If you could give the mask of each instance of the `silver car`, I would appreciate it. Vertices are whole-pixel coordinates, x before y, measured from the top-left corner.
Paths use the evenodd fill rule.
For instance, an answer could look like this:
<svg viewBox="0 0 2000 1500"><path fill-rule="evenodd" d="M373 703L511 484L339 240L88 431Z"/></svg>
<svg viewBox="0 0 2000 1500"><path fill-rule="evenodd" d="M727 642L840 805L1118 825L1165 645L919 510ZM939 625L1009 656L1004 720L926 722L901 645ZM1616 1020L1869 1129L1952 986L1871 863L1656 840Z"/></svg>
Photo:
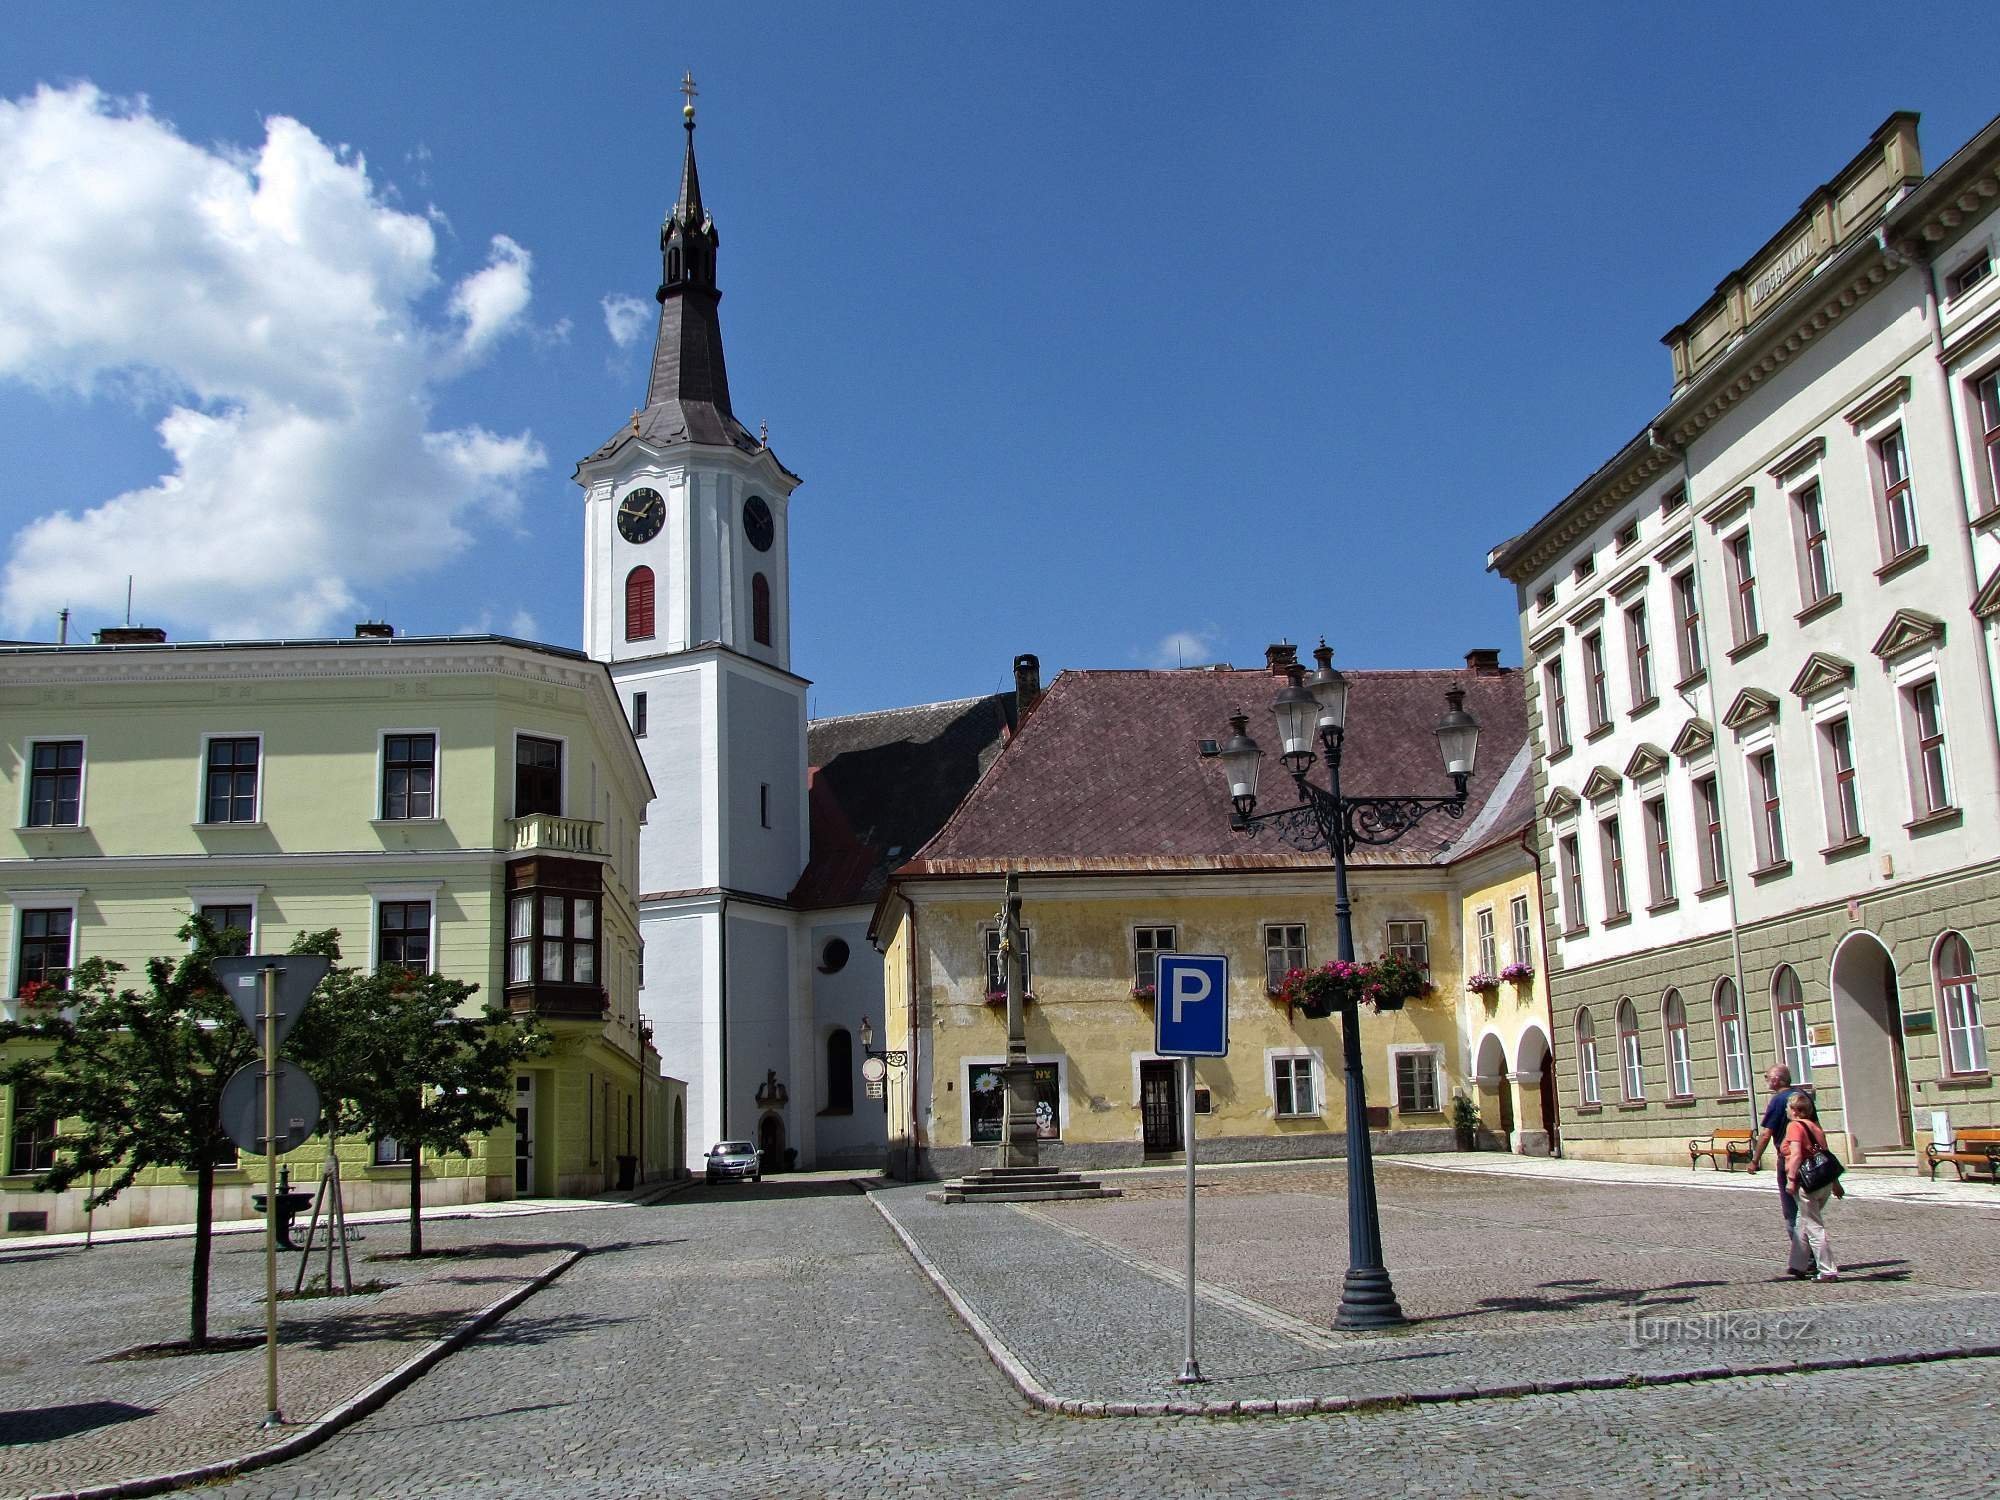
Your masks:
<svg viewBox="0 0 2000 1500"><path fill-rule="evenodd" d="M761 1181L761 1161L753 1145L747 1141L724 1141L713 1145L706 1159L706 1183L711 1185L730 1179L746 1179L753 1182Z"/></svg>

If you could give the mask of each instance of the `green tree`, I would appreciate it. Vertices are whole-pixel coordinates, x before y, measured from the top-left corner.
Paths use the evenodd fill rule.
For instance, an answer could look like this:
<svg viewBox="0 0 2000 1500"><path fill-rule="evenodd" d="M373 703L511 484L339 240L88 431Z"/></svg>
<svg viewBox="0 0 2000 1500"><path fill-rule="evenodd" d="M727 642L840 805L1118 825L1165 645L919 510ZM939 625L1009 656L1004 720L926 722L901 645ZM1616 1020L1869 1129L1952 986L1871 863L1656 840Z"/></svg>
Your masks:
<svg viewBox="0 0 2000 1500"><path fill-rule="evenodd" d="M214 1174L217 1161L231 1150L219 1124L220 1095L230 1075L259 1057L259 1046L210 972L210 960L229 950L235 932L218 933L197 914L177 934L191 945L184 954L147 960L144 991L117 987L124 965L98 958L86 959L72 971L65 986L37 997L49 1013L41 1020L0 1024L0 1045L18 1041L24 1054L0 1064L0 1082L32 1088L37 1110L58 1123L54 1166L37 1176L36 1188L57 1192L95 1176L85 1205L93 1210L113 1201L144 1172L158 1167L196 1172L196 1214L190 1294L189 1343L206 1345ZM55 1012L74 1009L74 1020Z"/></svg>
<svg viewBox="0 0 2000 1500"><path fill-rule="evenodd" d="M479 986L433 973L413 974L392 966L376 973L336 966L316 992L288 1040L287 1049L319 1083L332 1127L343 1134L394 1138L410 1150L409 1254L422 1255L422 1160L425 1153L470 1153L469 1137L500 1125L513 1114L515 1074L521 1062L546 1050L546 1034L533 1018L517 1019L492 1006L465 1013ZM292 951L317 952L339 960L337 931L302 936Z"/></svg>

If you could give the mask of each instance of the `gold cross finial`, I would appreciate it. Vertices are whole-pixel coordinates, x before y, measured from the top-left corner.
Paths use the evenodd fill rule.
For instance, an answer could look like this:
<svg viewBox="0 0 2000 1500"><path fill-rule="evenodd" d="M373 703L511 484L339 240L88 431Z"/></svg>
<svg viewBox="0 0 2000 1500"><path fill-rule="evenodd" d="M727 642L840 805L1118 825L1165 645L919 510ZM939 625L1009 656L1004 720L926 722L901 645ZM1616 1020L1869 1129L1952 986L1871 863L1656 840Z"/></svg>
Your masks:
<svg viewBox="0 0 2000 1500"><path fill-rule="evenodd" d="M691 120L694 115L694 100L697 96L698 90L692 77L691 70L686 70L678 91L683 93L686 101L683 112L685 117Z"/></svg>

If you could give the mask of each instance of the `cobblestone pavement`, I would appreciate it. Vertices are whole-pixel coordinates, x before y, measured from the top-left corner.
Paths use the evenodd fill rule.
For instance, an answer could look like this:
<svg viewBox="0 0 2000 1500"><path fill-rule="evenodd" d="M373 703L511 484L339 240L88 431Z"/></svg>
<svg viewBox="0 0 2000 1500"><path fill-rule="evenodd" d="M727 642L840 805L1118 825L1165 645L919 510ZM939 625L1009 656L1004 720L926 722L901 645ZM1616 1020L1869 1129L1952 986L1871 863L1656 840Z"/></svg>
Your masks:
<svg viewBox="0 0 2000 1500"><path fill-rule="evenodd" d="M1852 1495L1971 1495L1991 1488L1990 1434L2000 1409L2000 1360L1978 1360L1293 1418L1083 1420L1048 1416L1026 1406L919 1272L869 1202L847 1188L768 1181L565 1223L597 1248L568 1274L378 1412L300 1460L242 1477L224 1496L763 1496L988 1494L1050 1496L1581 1494L1614 1483L1634 1494L1828 1492ZM1053 1265L1040 1288L1050 1320L1087 1318L1105 1346L1130 1348L1121 1310L1095 1305ZM1017 1228L1063 1233L1023 1213L980 1211L997 1257L1018 1253ZM1814 1410L1838 1427L1834 1457L1818 1439L1784 1437Z"/></svg>

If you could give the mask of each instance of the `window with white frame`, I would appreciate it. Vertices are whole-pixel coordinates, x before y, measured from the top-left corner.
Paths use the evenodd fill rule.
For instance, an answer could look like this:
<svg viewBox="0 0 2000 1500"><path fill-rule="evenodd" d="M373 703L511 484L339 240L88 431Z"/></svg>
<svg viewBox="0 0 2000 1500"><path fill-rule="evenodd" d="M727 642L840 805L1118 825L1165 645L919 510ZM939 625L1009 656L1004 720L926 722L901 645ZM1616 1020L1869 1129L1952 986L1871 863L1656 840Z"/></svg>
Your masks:
<svg viewBox="0 0 2000 1500"><path fill-rule="evenodd" d="M1760 871L1770 869L1785 862L1787 857L1783 821L1781 796L1775 749L1768 746L1752 753L1748 761L1753 809L1753 832Z"/></svg>
<svg viewBox="0 0 2000 1500"><path fill-rule="evenodd" d="M1620 1000L1615 1013L1618 1035L1621 1089L1624 1103L1639 1103L1644 1101L1643 1055L1636 1005L1628 998Z"/></svg>
<svg viewBox="0 0 2000 1500"><path fill-rule="evenodd" d="M1614 812L1599 823L1601 866L1606 906L1606 921L1614 921L1627 915L1629 911L1621 827L1618 815Z"/></svg>
<svg viewBox="0 0 2000 1500"><path fill-rule="evenodd" d="M1794 1084L1805 1084L1811 1080L1811 1066L1808 1034L1805 1019L1802 987L1795 970L1789 965L1783 965L1775 973L1772 984L1774 1027L1780 1059L1790 1070Z"/></svg>
<svg viewBox="0 0 2000 1500"><path fill-rule="evenodd" d="M1691 1098L1693 1094L1690 1045L1685 1007L1678 989L1669 989L1664 997L1662 1007L1662 1022L1670 1095L1677 1099Z"/></svg>
<svg viewBox="0 0 2000 1500"><path fill-rule="evenodd" d="M1725 1095L1744 1095L1748 1093L1750 1072L1747 1036L1740 997L1733 979L1724 976L1715 986L1714 1005L1717 1038L1719 1081Z"/></svg>
<svg viewBox="0 0 2000 1500"><path fill-rule="evenodd" d="M1754 556L1749 532L1746 527L1724 543L1726 571L1731 590L1732 644L1741 647L1762 635L1761 616L1758 600Z"/></svg>
<svg viewBox="0 0 2000 1500"><path fill-rule="evenodd" d="M1979 454L1975 464L1982 512L1990 512L2000 505L2000 368L1977 379L1972 385L1970 420Z"/></svg>
<svg viewBox="0 0 2000 1500"><path fill-rule="evenodd" d="M1159 955L1164 952L1173 952L1175 944L1175 928L1171 926L1140 926L1133 930L1133 987L1135 991L1154 989L1157 984Z"/></svg>
<svg viewBox="0 0 2000 1500"><path fill-rule="evenodd" d="M1947 932L1937 942L1933 962L1938 1011L1944 1020L1946 1072L1954 1075L1985 1074L1990 1066L1972 953L1964 938L1956 932Z"/></svg>
<svg viewBox="0 0 2000 1500"><path fill-rule="evenodd" d="M598 897L544 889L512 892L509 899L509 984L562 984L594 986L598 983Z"/></svg>
<svg viewBox="0 0 2000 1500"><path fill-rule="evenodd" d="M1673 900L1675 892L1670 830L1665 796L1647 798L1642 808L1645 833L1650 906L1659 907Z"/></svg>
<svg viewBox="0 0 2000 1500"><path fill-rule="evenodd" d="M1902 691L1904 730L1914 815L1920 818L1945 811L1953 805L1941 704L1935 678L1926 678L1905 685Z"/></svg>
<svg viewBox="0 0 2000 1500"><path fill-rule="evenodd" d="M1561 659L1557 657L1545 663L1543 670L1544 686L1544 712L1547 729L1548 753L1554 755L1567 751L1571 744L1563 666Z"/></svg>
<svg viewBox="0 0 2000 1500"><path fill-rule="evenodd" d="M373 1141L372 1162L377 1166L407 1165L413 1160L409 1145L393 1136L380 1136Z"/></svg>
<svg viewBox="0 0 2000 1500"><path fill-rule="evenodd" d="M1699 602L1694 568L1690 567L1677 574L1672 580L1671 591L1674 608L1676 645L1682 680L1687 681L1701 672L1705 663L1701 630Z"/></svg>
<svg viewBox="0 0 2000 1500"><path fill-rule="evenodd" d="M1276 1114L1281 1117L1309 1116L1317 1113L1313 1059L1310 1055L1279 1055L1271 1058L1272 1078L1272 1093Z"/></svg>
<svg viewBox="0 0 2000 1500"><path fill-rule="evenodd" d="M1436 1052L1427 1048L1418 1050L1400 1050L1395 1053L1395 1076L1398 1112L1402 1114L1430 1114L1439 1112L1440 1104L1439 1069Z"/></svg>
<svg viewBox="0 0 2000 1500"><path fill-rule="evenodd" d="M1624 618L1631 691L1631 707L1636 710L1652 702L1656 696L1655 691L1649 621L1644 597L1625 607Z"/></svg>
<svg viewBox="0 0 2000 1500"><path fill-rule="evenodd" d="M258 820L258 794L261 745L257 736L212 737L206 743L203 821L209 824L250 823Z"/></svg>
<svg viewBox="0 0 2000 1500"><path fill-rule="evenodd" d="M383 736L382 778L380 816L384 821L427 820L436 816L437 736L430 733L394 733Z"/></svg>
<svg viewBox="0 0 2000 1500"><path fill-rule="evenodd" d="M1002 931L997 927L986 927L983 938L986 966L987 990L989 994L1004 993L1006 988L1006 956L1001 953ZM1024 994L1032 991L1031 960L1032 947L1030 930L1023 926L1018 932L1023 990Z"/></svg>
<svg viewBox="0 0 2000 1500"><path fill-rule="evenodd" d="M1533 934L1530 902L1526 895L1516 895L1511 899L1510 914L1512 933L1511 962L1533 965Z"/></svg>
<svg viewBox="0 0 2000 1500"><path fill-rule="evenodd" d="M1583 636L1582 645L1586 683L1586 704L1589 732L1593 734L1607 726L1611 718L1607 666L1601 631L1590 631Z"/></svg>
<svg viewBox="0 0 2000 1500"><path fill-rule="evenodd" d="M34 741L29 748L29 783L26 827L81 827L81 804L84 767L84 741L80 739Z"/></svg>
<svg viewBox="0 0 2000 1500"><path fill-rule="evenodd" d="M1703 890L1712 890L1721 886L1726 878L1727 868L1723 836L1722 813L1717 777L1711 773L1693 781L1700 873Z"/></svg>
<svg viewBox="0 0 2000 1500"><path fill-rule="evenodd" d="M1387 922L1387 946L1390 954L1404 959L1421 969L1427 970L1429 966L1427 924L1424 919L1404 919Z"/></svg>
<svg viewBox="0 0 2000 1500"><path fill-rule="evenodd" d="M1585 905L1578 836L1573 833L1562 836L1558 842L1558 861L1563 891L1565 930L1569 932L1580 932L1588 926L1587 910Z"/></svg>
<svg viewBox="0 0 2000 1500"><path fill-rule="evenodd" d="M1831 546L1827 531L1823 496L1817 480L1803 486L1792 495L1795 532L1799 554L1802 600L1807 607L1829 598L1836 588Z"/></svg>
<svg viewBox="0 0 2000 1500"><path fill-rule="evenodd" d="M1666 492L1661 499L1660 514L1662 518L1670 517L1685 508L1687 501L1686 487L1677 485Z"/></svg>
<svg viewBox="0 0 2000 1500"><path fill-rule="evenodd" d="M1875 476L1882 510L1881 517L1885 561L1892 561L1915 549L1921 543L1915 499L1910 477L1908 453L1902 428L1897 425L1872 444L1875 463Z"/></svg>
<svg viewBox="0 0 2000 1500"><path fill-rule="evenodd" d="M1577 1066L1581 1105L1592 1107L1600 1105L1599 1068L1594 1020L1588 1007L1578 1009L1575 1025L1578 1061Z"/></svg>
<svg viewBox="0 0 2000 1500"><path fill-rule="evenodd" d="M1499 967L1497 939L1494 908L1484 907L1475 911L1475 922L1478 952L1478 972L1490 977L1497 975Z"/></svg>
<svg viewBox="0 0 2000 1500"><path fill-rule="evenodd" d="M1818 726L1822 788L1829 847L1841 845L1861 837L1863 829L1855 771L1851 730L1848 715L1840 714L1821 721Z"/></svg>
<svg viewBox="0 0 2000 1500"><path fill-rule="evenodd" d="M1282 987L1286 975L1295 969L1302 970L1307 966L1306 931L1303 924L1265 924L1263 930L1266 984L1267 991L1273 993Z"/></svg>

